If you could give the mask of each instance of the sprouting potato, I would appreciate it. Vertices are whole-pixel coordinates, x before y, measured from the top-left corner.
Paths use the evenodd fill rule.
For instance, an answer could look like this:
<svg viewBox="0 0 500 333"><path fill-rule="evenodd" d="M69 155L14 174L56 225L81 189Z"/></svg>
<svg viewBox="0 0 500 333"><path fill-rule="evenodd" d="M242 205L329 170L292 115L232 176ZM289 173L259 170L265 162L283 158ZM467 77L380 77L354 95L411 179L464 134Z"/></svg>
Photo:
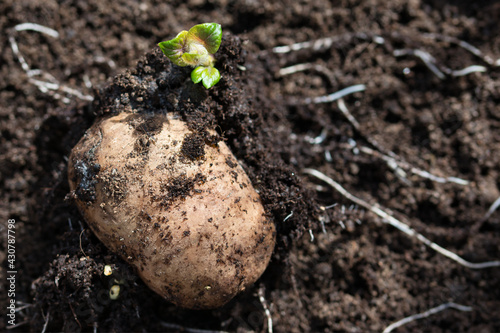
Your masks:
<svg viewBox="0 0 500 333"><path fill-rule="evenodd" d="M174 116L121 113L97 121L74 148L69 159L68 177L78 208L95 234L109 249L120 255L136 268L138 274L151 289L181 307L197 309L220 307L257 280L267 267L275 245L275 225L266 215L259 196L245 173L225 143L212 141L210 133L190 131L184 122Z"/></svg>

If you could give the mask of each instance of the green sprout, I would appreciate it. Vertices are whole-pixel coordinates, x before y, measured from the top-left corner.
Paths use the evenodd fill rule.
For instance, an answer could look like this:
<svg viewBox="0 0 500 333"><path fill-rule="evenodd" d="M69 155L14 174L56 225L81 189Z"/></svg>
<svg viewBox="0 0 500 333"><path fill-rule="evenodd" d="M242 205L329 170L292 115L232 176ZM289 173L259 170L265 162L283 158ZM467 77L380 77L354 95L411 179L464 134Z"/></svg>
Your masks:
<svg viewBox="0 0 500 333"><path fill-rule="evenodd" d="M193 26L189 31L182 30L174 39L161 42L158 45L164 54L176 65L184 67L187 66L195 67L191 74L191 78L194 83L202 82L203 86L207 89L212 87L220 81L220 72L214 67L215 59L214 55L220 47L222 35L222 30L220 24L214 23L205 23Z"/></svg>

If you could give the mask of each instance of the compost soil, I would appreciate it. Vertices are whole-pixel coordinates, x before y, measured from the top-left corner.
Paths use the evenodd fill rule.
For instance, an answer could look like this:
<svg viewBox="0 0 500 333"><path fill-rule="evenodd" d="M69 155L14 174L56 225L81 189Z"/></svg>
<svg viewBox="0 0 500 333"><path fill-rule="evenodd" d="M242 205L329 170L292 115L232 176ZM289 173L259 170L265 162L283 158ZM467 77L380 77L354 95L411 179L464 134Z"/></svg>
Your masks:
<svg viewBox="0 0 500 333"><path fill-rule="evenodd" d="M270 323L275 332L381 331L393 322L450 301L472 307L468 313L450 309L405 325L400 331L489 332L500 331L500 268L476 270L459 265L388 225L380 217L356 205L324 183L303 172L306 167L319 170L343 186L350 193L385 210L432 241L475 263L500 259L500 212L483 219L491 204L500 196L500 71L493 63L500 55L500 7L496 1L289 1L114 1L4 1L0 4L2 36L0 95L1 138L0 159L2 247L0 252L2 285L8 288L7 222L15 219L15 298L17 305L15 328L2 317L0 328L15 331L268 331ZM195 131L212 128L224 139L250 176L278 230L278 243L268 269L254 286L220 309L197 311L177 308L149 290L122 259L108 250L94 236L73 203L67 180L67 158L73 146L98 116L125 110L144 113L177 111ZM202 22L220 22L225 33L217 58L222 80L209 92L189 82L189 70L172 66L158 50L156 43L173 37L180 31ZM342 102L316 103L314 99L360 83L367 89L345 97ZM57 36L33 31L15 31L14 26L30 21L59 31ZM469 182L436 182L411 172L418 169L443 177L456 177ZM475 65L481 69L459 77L452 72ZM119 299L112 300L108 294L112 285L120 285ZM291 51L272 48L302 42ZM388 156L402 163L400 169L387 162ZM422 60L429 53L435 69ZM40 81L52 82L53 86L39 88ZM104 275L105 264L111 266L112 275ZM2 308L10 300L2 293ZM356 121L344 115L347 108Z"/></svg>

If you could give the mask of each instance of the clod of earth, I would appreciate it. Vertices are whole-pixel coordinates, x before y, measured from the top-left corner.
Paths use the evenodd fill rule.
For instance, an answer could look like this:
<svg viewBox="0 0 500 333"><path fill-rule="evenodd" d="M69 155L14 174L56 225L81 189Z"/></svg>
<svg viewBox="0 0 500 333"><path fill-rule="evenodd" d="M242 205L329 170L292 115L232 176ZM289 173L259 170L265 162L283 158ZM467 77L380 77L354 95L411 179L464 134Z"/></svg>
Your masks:
<svg viewBox="0 0 500 333"><path fill-rule="evenodd" d="M72 151L69 161L69 182L79 209L93 231L108 248L120 255L136 268L138 274L151 289L181 307L197 309L220 307L257 280L267 267L275 245L275 226L265 213L259 197L248 177L226 145L216 140L214 134L190 131L184 122L170 115L131 114L126 112L98 119Z"/></svg>

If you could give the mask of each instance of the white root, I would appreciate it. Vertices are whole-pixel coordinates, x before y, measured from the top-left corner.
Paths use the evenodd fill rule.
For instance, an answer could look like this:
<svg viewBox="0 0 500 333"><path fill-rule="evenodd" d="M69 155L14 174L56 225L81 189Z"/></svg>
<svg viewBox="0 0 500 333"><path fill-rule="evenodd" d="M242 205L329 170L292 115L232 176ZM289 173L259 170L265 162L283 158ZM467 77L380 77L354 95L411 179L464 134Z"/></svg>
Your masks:
<svg viewBox="0 0 500 333"><path fill-rule="evenodd" d="M339 109L351 124L365 139L369 143L376 148L381 152L385 152L386 155L393 157L398 157L393 151L388 151L379 144L378 142L367 135L364 134L361 128L359 123L356 119L350 112L344 103L343 99L339 99L337 102ZM355 140L350 140L353 146L357 146Z"/></svg>
<svg viewBox="0 0 500 333"><path fill-rule="evenodd" d="M289 105L298 105L317 104L328 103L333 102L351 94L358 92L364 91L367 87L363 84L358 84L356 85L350 86L330 94L326 95L309 98L305 98L289 102Z"/></svg>
<svg viewBox="0 0 500 333"><path fill-rule="evenodd" d="M481 59L490 65L495 66L500 66L500 59L495 60L489 56L484 54L478 49L469 43L454 37L433 33L424 33L423 36L429 38L437 40L441 40L450 43L455 44L459 46Z"/></svg>
<svg viewBox="0 0 500 333"><path fill-rule="evenodd" d="M312 104L310 103L316 104L333 102L346 96L354 93L364 91L367 87L363 84L359 84L351 86L350 86L328 95L310 98L305 98L303 101L304 104Z"/></svg>
<svg viewBox="0 0 500 333"><path fill-rule="evenodd" d="M409 185L411 183L406 176L406 172L402 169L407 169L412 173L435 182L442 183L455 183L459 185L468 185L469 181L455 177L442 177L434 175L427 171L415 167L404 161L398 160L401 158L391 151L386 152L386 154L377 152L370 148L366 147L355 147L367 154L383 159L387 164L403 182ZM363 134L359 123L349 111L344 102L343 97L356 92L360 92L366 89L366 85L360 84L351 86L331 94L312 98L307 98L301 101L300 104L311 104L326 103L336 101L340 110L346 118L360 134ZM386 151L378 142L365 135L363 135L368 142L382 152ZM310 143L315 144L321 143L325 139L326 135L323 131L320 136L314 139L310 140ZM305 65L302 69L307 68Z"/></svg>
<svg viewBox="0 0 500 333"><path fill-rule="evenodd" d="M259 300L264 310L266 318L267 318L267 332L269 333L273 333L273 323L271 313L264 296L265 294L265 290L263 286L264 285L261 285L258 291Z"/></svg>
<svg viewBox="0 0 500 333"><path fill-rule="evenodd" d="M365 135L365 139L372 145L378 149L380 153L368 147L359 147L359 150L367 154L383 159L387 164L405 184L410 185L411 183L407 177L404 169L414 174L438 183L454 183L460 185L468 185L469 181L456 177L443 177L434 175L427 171L415 167L404 161L401 161L399 157L391 151L386 152L376 141ZM339 109L356 130L362 134L360 125L353 115L348 110L343 100L343 97L358 92L364 91L367 87L363 84L358 84L343 89L328 95L310 98L306 98L294 104L311 104L327 103L337 101ZM326 38L313 41L294 44L288 47L277 47L272 50L276 53L285 53L300 50L306 48L311 48L315 50L330 47L336 41L342 39L338 37L336 38ZM402 50L395 50L393 54L397 57L405 55L414 55L420 58L432 72L436 74L440 79L444 79L445 75L435 64L435 58L428 53L421 50L404 49ZM279 74L282 76L291 74L310 69L314 69L326 74L329 70L321 66L308 63L303 63L280 69ZM482 66L474 65L460 70L454 71L447 68L443 68L446 73L453 76L461 76L476 72L483 72L487 69ZM481 57L482 55L479 50L465 42L457 40L457 43L471 52ZM385 43L384 38L377 36L373 36L373 41L379 44ZM367 35L361 35L356 37L367 39ZM324 134L321 138L324 140Z"/></svg>
<svg viewBox="0 0 500 333"><path fill-rule="evenodd" d="M453 70L449 73L453 76L457 77L461 76L465 76L472 73L479 72L485 72L487 71L486 67L478 65L473 65L471 66L470 66L460 70Z"/></svg>
<svg viewBox="0 0 500 333"><path fill-rule="evenodd" d="M425 51L418 49L401 49L399 50L393 50L393 56L398 57L409 55L413 55L422 60L422 61L439 79L443 80L446 78L446 74L453 77L465 76L466 75L477 72L486 72L487 68L483 66L478 65L474 65L458 70L453 70L445 66L441 66L441 71L436 64L436 59L429 53Z"/></svg>
<svg viewBox="0 0 500 333"><path fill-rule="evenodd" d="M41 92L48 94L54 98L62 100L63 103L67 104L71 102L69 98L62 96L60 92L70 95L85 101L93 101L93 97L89 95L86 95L75 89L60 84L53 76L48 73L46 73L39 69L31 69L20 52L18 45L14 37L12 35L8 37L13 52L25 73L27 74L29 82L38 87ZM14 31L34 31L42 33L57 39L60 35L56 30L34 23L23 23L15 26ZM48 80L41 80L34 78L37 76L45 76Z"/></svg>
<svg viewBox="0 0 500 333"><path fill-rule="evenodd" d="M432 55L427 52L417 49L401 49L393 51L393 55L396 57L406 56L407 55L411 55L415 56L421 60L431 72L433 72L439 79L444 80L446 77L444 73L440 71L436 65L435 66L436 60Z"/></svg>
<svg viewBox="0 0 500 333"><path fill-rule="evenodd" d="M451 308L461 311L468 312L472 311L472 307L462 305L450 302L430 309L422 313L417 314L406 317L398 321L393 323L384 329L383 333L390 333L395 329L416 320L422 319L430 316L445 310Z"/></svg>
<svg viewBox="0 0 500 333"><path fill-rule="evenodd" d="M328 76L332 76L333 75L327 68L323 66L310 63L301 63L303 64L298 64L283 68L280 69L278 73L280 76L284 76L289 75L308 70L314 70L318 72L322 73Z"/></svg>
<svg viewBox="0 0 500 333"><path fill-rule="evenodd" d="M273 47L272 52L276 54L283 54L306 49L311 49L315 51L325 50L343 41L349 41L355 38L363 40L370 40L376 44L382 45L387 42L383 37L369 33L348 33L343 35L324 38L281 46ZM399 49L393 51L393 56L398 57L410 55L419 58L433 74L435 74L439 79L444 80L446 76L457 77L479 72L486 72L487 68L480 65L472 65L462 69L454 70L442 65L438 67L436 60L431 54L423 50L417 49ZM422 36L455 44L463 48L492 66L500 66L500 59L495 60L489 56L485 55L478 49L472 45L466 42L453 37L437 34L428 33L430 34L422 34ZM286 75L312 68L315 65L309 64L298 64L280 70L280 75Z"/></svg>
<svg viewBox="0 0 500 333"><path fill-rule="evenodd" d="M384 39L380 36L363 33L349 33L339 36L328 37L315 40L296 43L290 45L280 46L275 47L272 49L273 53L282 54L289 53L293 51L297 51L305 49L311 49L314 51L318 51L325 50L331 47L333 44L342 42L343 41L348 41L354 38L365 40L371 40L378 44L384 44Z"/></svg>
<svg viewBox="0 0 500 333"><path fill-rule="evenodd" d="M487 220L500 206L500 197L495 200L495 201L490 207L485 215L481 220L481 222L483 222Z"/></svg>
<svg viewBox="0 0 500 333"><path fill-rule="evenodd" d="M314 242L315 238L314 234L313 233L312 229L310 229L308 230L310 237L310 241L313 242Z"/></svg>
<svg viewBox="0 0 500 333"><path fill-rule="evenodd" d="M14 28L17 31L25 31L27 30L39 32L50 36L54 38L58 38L59 37L59 33L55 30L35 23L31 23L27 22L29 23L24 23L16 25Z"/></svg>
<svg viewBox="0 0 500 333"><path fill-rule="evenodd" d="M45 320L41 333L45 333L47 329L50 317L50 308L49 310L46 317L45 316Z"/></svg>
<svg viewBox="0 0 500 333"><path fill-rule="evenodd" d="M291 211L291 213L284 218L283 221L284 222L293 216L293 211Z"/></svg>
<svg viewBox="0 0 500 333"><path fill-rule="evenodd" d="M302 171L325 182L349 200L353 201L356 204L374 213L382 218L382 222L390 225L396 228L411 237L414 237L424 244L442 255L447 257L466 267L473 269L483 269L493 267L500 267L500 260L491 261L478 263L474 263L467 261L456 254L446 249L431 241L421 234L417 232L406 224L398 220L378 207L370 204L367 202L353 195L346 190L339 184L329 177L319 171L314 169L307 168Z"/></svg>
<svg viewBox="0 0 500 333"><path fill-rule="evenodd" d="M460 178L454 177L445 177L437 176L432 174L427 171L417 168L404 161L399 161L392 157L378 152L368 147L362 146L356 146L359 150L359 151L372 156L377 157L385 161L390 168L396 171L398 176L406 176L406 172L402 169L407 169L412 173L426 179L439 183L453 183L464 186L469 184L469 181Z"/></svg>
<svg viewBox="0 0 500 333"><path fill-rule="evenodd" d="M399 156L394 153L395 152L390 151L385 154L374 150L368 147L360 146L353 140L351 140L350 148L384 160L387 164L404 183L409 184L411 183L406 177L405 169L412 173L435 182L442 183L454 183L460 185L468 185L470 181L455 177L442 177L434 175L427 171L418 168L411 165L407 162L401 161ZM358 122L345 105L343 99L339 99L337 103L340 110L346 118L360 134L362 134L368 142L382 152L385 150L378 144L378 142L365 135L364 135Z"/></svg>

